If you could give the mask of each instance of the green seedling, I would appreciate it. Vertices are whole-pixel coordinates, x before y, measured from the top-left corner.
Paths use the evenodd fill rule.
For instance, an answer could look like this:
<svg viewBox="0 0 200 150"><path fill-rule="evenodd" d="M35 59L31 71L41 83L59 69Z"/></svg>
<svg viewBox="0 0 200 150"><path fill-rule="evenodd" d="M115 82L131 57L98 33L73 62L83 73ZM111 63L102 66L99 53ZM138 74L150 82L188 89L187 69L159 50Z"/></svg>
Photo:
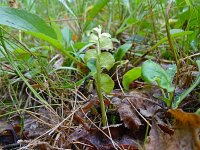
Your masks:
<svg viewBox="0 0 200 150"><path fill-rule="evenodd" d="M174 88L173 84L172 84L174 76L176 72L176 65L172 65L170 66L165 70L159 65L154 62L150 60L148 60L143 63L141 68L142 72L142 74L141 75L145 82L146 81L148 83L156 82L159 87L160 87L163 94L163 96L162 100L167 104L168 108L170 107L177 108L184 99L200 82L200 71L199 74L195 82L186 90L181 94L177 96L175 96L174 100L173 97ZM198 59L196 62L200 70L200 62ZM164 90L167 91L167 95L166 96ZM172 102L172 107L171 105Z"/></svg>
<svg viewBox="0 0 200 150"><path fill-rule="evenodd" d="M105 106L103 98L103 91L107 94L108 94L113 90L114 86L114 82L111 77L107 74L103 73L102 70L104 68L108 70L109 70L114 66L115 60L112 54L108 52L102 52L102 50L106 50L113 49L113 46L111 36L109 33L102 33L102 29L100 25L99 27L93 28L89 38L89 42L94 44L96 47L95 49L91 49L86 52L84 58L84 60L90 70L92 75L95 80L96 89L97 91L98 97L100 101L100 105L102 114L102 122L103 126L106 126L107 121L106 120L106 113Z"/></svg>
<svg viewBox="0 0 200 150"><path fill-rule="evenodd" d="M169 108L170 106L174 89L174 87L172 83L174 75L175 75L176 71L176 65L172 65L166 70L165 70L158 64L150 60L148 60L143 63L141 69L142 67L142 77L147 83L151 83L154 82L160 87L163 94L163 96L162 100L166 103ZM169 95L165 95L164 89L165 90L166 90L168 94Z"/></svg>
<svg viewBox="0 0 200 150"><path fill-rule="evenodd" d="M199 72L199 73L196 80L189 88L179 95L175 96L175 98L173 98L174 87L173 82L174 77L177 69L176 65L171 65L165 70L158 64L150 60L148 60L144 62L141 67L136 67L128 71L123 77L122 84L123 82L123 87L127 90L129 90L129 87L130 83L139 78L142 77L143 80L148 83L156 83L161 89L162 95L163 93L162 102L163 100L166 104L168 108L173 107L173 108L177 108L184 99L195 87L199 85L200 81L200 71ZM198 66L199 70L200 70L200 64L200 60L197 60L196 62ZM200 108L197 112L198 113L200 112ZM171 105L172 103L172 107Z"/></svg>

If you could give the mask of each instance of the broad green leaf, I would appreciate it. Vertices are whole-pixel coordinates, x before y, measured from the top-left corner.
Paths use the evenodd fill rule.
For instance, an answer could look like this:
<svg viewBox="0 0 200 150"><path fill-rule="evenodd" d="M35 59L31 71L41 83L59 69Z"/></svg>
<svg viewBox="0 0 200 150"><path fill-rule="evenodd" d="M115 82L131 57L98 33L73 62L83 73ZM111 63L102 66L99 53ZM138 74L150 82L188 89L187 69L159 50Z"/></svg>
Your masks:
<svg viewBox="0 0 200 150"><path fill-rule="evenodd" d="M83 66L85 65L80 62L68 52L65 50L63 46L57 39L55 31L49 26L39 17L24 10L17 9L5 7L1 6L3 7L0 7L0 24L16 28L24 31L38 38L48 42L53 46L55 47L61 52L65 55L67 56L75 62Z"/></svg>
<svg viewBox="0 0 200 150"><path fill-rule="evenodd" d="M59 49L57 50L60 50L62 52L63 47L61 43L57 40L48 36L44 35L46 34L36 32L28 31L24 31L27 32L29 34L30 34L35 37L43 40L49 43L53 46L57 48Z"/></svg>
<svg viewBox="0 0 200 150"><path fill-rule="evenodd" d="M100 61L100 63L101 67L106 68L108 70L109 70L113 67L115 62L114 58L111 53L107 52L103 52L99 55Z"/></svg>
<svg viewBox="0 0 200 150"><path fill-rule="evenodd" d="M101 76L101 87L103 91L107 94L108 94L113 90L114 86L114 82L111 77L107 74L102 73Z"/></svg>
<svg viewBox="0 0 200 150"><path fill-rule="evenodd" d="M22 30L38 38L48 42L52 45L59 49L59 50L62 49L62 45L61 44L57 39L57 37L55 31L49 26L39 17L24 10L21 10L12 8L4 7L0 7L0 24L12 27L18 29Z"/></svg>
<svg viewBox="0 0 200 150"><path fill-rule="evenodd" d="M110 0L98 0L94 5L94 7L89 11L87 16L87 20L84 26L84 30L86 30L95 17L101 10Z"/></svg>
<svg viewBox="0 0 200 150"><path fill-rule="evenodd" d="M149 83L156 82L161 88L165 89L169 92L173 92L174 88L172 85L172 83L170 79L170 78L166 72L161 66L150 60L145 61L142 65L142 76L145 81Z"/></svg>
<svg viewBox="0 0 200 150"><path fill-rule="evenodd" d="M43 34L54 39L57 39L55 31L49 26L39 17L24 10L22 10L6 7L1 6L0 9L0 24L8 26L25 31L31 31L31 32Z"/></svg>
<svg viewBox="0 0 200 150"><path fill-rule="evenodd" d="M129 88L130 83L139 78L140 76L141 78L141 67L138 67L134 68L130 70L124 74L122 82L123 86L127 91Z"/></svg>
<svg viewBox="0 0 200 150"><path fill-rule="evenodd" d="M86 62L90 60L91 59L96 59L97 55L97 53L95 49L91 49L89 50L85 53L84 60Z"/></svg>
<svg viewBox="0 0 200 150"><path fill-rule="evenodd" d="M172 82L177 70L177 67L174 63L173 65L169 65L166 70L166 72L168 75L171 81Z"/></svg>
<svg viewBox="0 0 200 150"><path fill-rule="evenodd" d="M114 54L115 61L119 61L123 58L127 51L131 48L132 44L130 43L126 43L124 44L118 48L116 52Z"/></svg>

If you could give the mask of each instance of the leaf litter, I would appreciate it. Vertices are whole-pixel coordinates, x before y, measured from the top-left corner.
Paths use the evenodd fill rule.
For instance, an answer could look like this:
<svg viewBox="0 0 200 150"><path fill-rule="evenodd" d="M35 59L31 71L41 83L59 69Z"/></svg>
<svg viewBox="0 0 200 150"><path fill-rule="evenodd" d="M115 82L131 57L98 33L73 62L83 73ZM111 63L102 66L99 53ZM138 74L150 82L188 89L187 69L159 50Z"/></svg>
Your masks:
<svg viewBox="0 0 200 150"><path fill-rule="evenodd" d="M156 123L154 119L152 122L152 129L151 127L150 135L145 146L147 150L157 150L161 149L165 150L169 150L173 149L178 150L199 150L200 148L200 141L199 137L200 133L200 116L196 114L192 113L186 113L179 109L173 110L170 109L169 112L174 118L175 120L173 127L173 134L170 134L161 129Z"/></svg>
<svg viewBox="0 0 200 150"><path fill-rule="evenodd" d="M91 100L87 102L77 111L74 114L71 118L75 127L68 127L69 123L67 120L62 124L50 135L48 133L54 126L62 121L58 116L46 109L39 109L37 114L29 114L25 115L25 122L22 134L20 135L21 126L19 120L14 126L4 125L3 130L1 127L0 138L0 142L4 149L5 149L8 144L9 146L14 143L18 146L20 144L30 148L43 149L51 149L64 148L64 149L76 147L86 147L83 149L95 149L99 150L104 149L127 149L134 150L143 148L143 142L147 131L145 130L149 124L151 128L144 148L148 150L164 149L168 150L173 149L194 149L196 150L200 148L199 134L200 120L200 116L192 113L186 113L180 110L170 110L167 112L161 102L155 99L149 91L137 90L133 90L130 92L124 94L118 90L114 90L109 97L105 98L105 102L106 106L112 108L107 113L107 117L120 117L116 122L110 122L109 126L105 128L98 127L102 124L98 120L100 120L99 103L97 96L93 96ZM3 138L11 141L10 143L6 143L1 139ZM175 118L174 122L170 122L170 115ZM70 111L65 111L67 117L70 113ZM5 124L5 119L1 124L1 125ZM13 138L17 135L17 141ZM10 132L11 128L14 133ZM91 121L96 119L97 121ZM18 126L18 132L16 129Z"/></svg>

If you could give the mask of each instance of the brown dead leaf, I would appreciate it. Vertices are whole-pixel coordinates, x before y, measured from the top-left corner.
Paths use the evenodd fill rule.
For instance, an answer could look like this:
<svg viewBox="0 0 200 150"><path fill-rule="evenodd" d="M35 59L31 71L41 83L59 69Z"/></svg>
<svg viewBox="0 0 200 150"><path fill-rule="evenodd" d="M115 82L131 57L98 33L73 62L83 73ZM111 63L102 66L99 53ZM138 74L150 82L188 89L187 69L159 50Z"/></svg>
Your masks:
<svg viewBox="0 0 200 150"><path fill-rule="evenodd" d="M200 148L199 132L200 126L200 116L196 114L183 112L183 111L178 109L172 110L170 108L169 113L173 115L175 119L174 130L174 134L167 134L170 132L165 132L153 121L152 127L150 133L149 139L146 144L146 150L161 150L159 149L166 150L173 150L171 149L178 150L199 150Z"/></svg>
<svg viewBox="0 0 200 150"><path fill-rule="evenodd" d="M83 143L87 146L89 150L100 150L111 149L115 149L112 142L111 141L105 134L109 135L108 132L108 128L105 128L101 130L105 133L102 133L99 129L93 128L89 131L84 130L86 129L79 129L74 132L70 135L68 139L69 143L75 143L79 142ZM130 149L131 150L137 150L138 145L134 144L137 143L128 133L128 129L121 125L119 126L115 126L109 127L111 135L112 135L112 140L117 144L116 147L125 148L125 147Z"/></svg>
<svg viewBox="0 0 200 150"><path fill-rule="evenodd" d="M1 150L2 149L16 149L20 146L17 142L20 137L20 134L21 126L17 124L15 125L7 124L7 125L3 123L1 122L3 121L0 121L0 125L1 129L0 134L0 147L2 146Z"/></svg>
<svg viewBox="0 0 200 150"><path fill-rule="evenodd" d="M57 148L52 147L54 146L49 145L49 143L45 142L41 142L39 141L35 143L31 146L32 149L39 150L56 150Z"/></svg>
<svg viewBox="0 0 200 150"><path fill-rule="evenodd" d="M124 123L126 127L134 131L137 131L143 123L144 121L145 120L141 119L141 116L148 118L151 118L160 107L152 98L152 100L145 95L147 94L144 94L140 91L135 91L137 90L126 93L127 94L123 96L126 98L120 100L120 98L113 97L112 102L117 108L117 112L118 110L121 119ZM120 92L116 92L115 94L120 96L121 98ZM159 117L156 117L157 120L159 120ZM146 122L146 119L145 121Z"/></svg>
<svg viewBox="0 0 200 150"><path fill-rule="evenodd" d="M170 143L170 139L171 139L170 135L167 134L162 131L155 122L155 120L153 120L152 123L152 127L150 132L150 136L148 137L147 142L145 146L145 149L148 150L169 150L168 148L168 146L169 148L168 143ZM176 150L176 148L174 149Z"/></svg>
<svg viewBox="0 0 200 150"><path fill-rule="evenodd" d="M139 130L139 128L142 124L139 118L138 117L137 113L135 111L131 106L130 104L123 103L119 105L118 110L118 111L120 115L121 120L123 121L126 127L132 130L137 130L135 131Z"/></svg>
<svg viewBox="0 0 200 150"><path fill-rule="evenodd" d="M200 115L199 115L192 113L187 113L181 110L182 109L177 109L173 110L171 109L170 108L169 113L173 115L175 119L175 124L174 126L176 130L175 130L176 135L180 138L182 138L184 134L184 139L188 139L186 140L191 142L187 144L190 144L193 149L199 150L200 148L199 130L200 128Z"/></svg>
<svg viewBox="0 0 200 150"><path fill-rule="evenodd" d="M193 128L200 128L200 115L199 115L192 113L188 113L184 112L180 109L174 109L176 110L170 109L168 112L172 114L176 120L177 121L183 125L186 126Z"/></svg>

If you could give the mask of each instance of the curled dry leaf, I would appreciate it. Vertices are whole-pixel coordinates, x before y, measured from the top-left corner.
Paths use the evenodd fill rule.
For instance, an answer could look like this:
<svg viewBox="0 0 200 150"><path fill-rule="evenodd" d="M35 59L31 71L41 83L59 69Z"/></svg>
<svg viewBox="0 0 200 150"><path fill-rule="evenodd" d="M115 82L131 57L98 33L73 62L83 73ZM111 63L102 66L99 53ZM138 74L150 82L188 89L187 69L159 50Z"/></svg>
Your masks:
<svg viewBox="0 0 200 150"><path fill-rule="evenodd" d="M121 99L113 98L112 102L117 108L117 112L118 110L121 119L124 123L126 127L134 131L137 131L140 127L144 121L139 116L138 112L140 113L140 115L141 115L147 118L151 118L160 107L161 106L155 105L156 102L152 99L147 98L147 96L140 91L132 91L123 96L126 98L119 100ZM156 117L158 121L158 119L160 118ZM136 110L138 110L139 111L137 112Z"/></svg>
<svg viewBox="0 0 200 150"><path fill-rule="evenodd" d="M177 122L178 124L178 122L184 126L187 126L193 128L200 128L200 115L199 115L192 113L187 113L183 111L180 109L174 109L176 110L170 109L168 112L173 115Z"/></svg>
<svg viewBox="0 0 200 150"><path fill-rule="evenodd" d="M121 103L123 104L119 105L118 111L120 115L121 120L123 121L126 127L132 130L139 130L139 128L142 124L136 112L131 106L132 105L125 103Z"/></svg>
<svg viewBox="0 0 200 150"><path fill-rule="evenodd" d="M187 113L181 110L182 109L177 109L173 110L171 109L170 108L169 113L173 115L175 119L175 124L174 126L176 130L175 131L176 134L178 138L185 140L187 139L188 143L189 141L191 142L187 144L190 145L191 145L192 148L196 150L199 150L200 148L200 141L199 137L200 125L200 115L199 115L192 113Z"/></svg>

